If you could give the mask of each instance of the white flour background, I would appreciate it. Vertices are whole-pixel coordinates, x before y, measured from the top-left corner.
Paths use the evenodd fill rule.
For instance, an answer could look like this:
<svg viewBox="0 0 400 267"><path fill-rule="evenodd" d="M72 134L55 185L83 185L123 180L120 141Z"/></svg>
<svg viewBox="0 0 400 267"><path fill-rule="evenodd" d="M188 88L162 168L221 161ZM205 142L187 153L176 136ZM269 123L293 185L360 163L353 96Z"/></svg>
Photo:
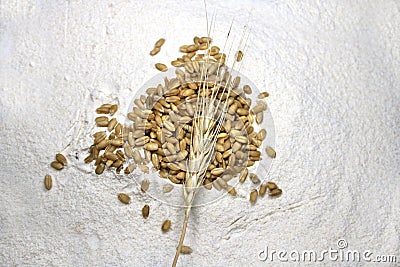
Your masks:
<svg viewBox="0 0 400 267"><path fill-rule="evenodd" d="M216 10L218 24L215 30L216 41L221 46L232 18L235 18L234 31L239 34L246 22L253 28L242 72L259 88L270 92L268 103L275 122L277 156L267 176L285 190L281 198L260 198L254 207L249 204L247 193L241 191L237 197L228 196L210 206L193 210L185 243L193 248L193 254L180 256L179 266L266 266L271 263L259 261L258 252L265 248L290 251L335 249L337 240L343 237L348 243L348 249L395 255L400 262L400 239L400 140L399 136L400 114L400 5L398 1L207 1L210 15ZM204 35L206 27L202 1L2 1L0 5L0 177L0 266L170 266L178 242L184 212L138 193L136 184L127 178L119 178L108 172L100 176L83 171L77 167L87 154L85 150L90 144L95 108L101 104L113 101L120 104L119 115L122 119L136 90L157 73L153 66L157 61L168 62L178 56L177 46L192 41L193 35ZM71 165L59 173L48 166L57 151L66 154ZM158 37L165 37L167 41L160 54L153 59L148 54ZM48 173L54 177L54 188L48 192L43 188L43 176ZM132 195L132 203L127 206L120 203L116 196L121 191ZM166 234L161 234L160 225L167 218L172 220L172 230ZM353 266L357 263L332 262L327 259L319 265L334 266ZM151 216L145 221L141 215L141 208L146 202L151 208ZM368 266L389 266L394 264L369 263ZM181 193L174 189L174 196L179 198ZM74 159L76 151L80 160Z"/></svg>

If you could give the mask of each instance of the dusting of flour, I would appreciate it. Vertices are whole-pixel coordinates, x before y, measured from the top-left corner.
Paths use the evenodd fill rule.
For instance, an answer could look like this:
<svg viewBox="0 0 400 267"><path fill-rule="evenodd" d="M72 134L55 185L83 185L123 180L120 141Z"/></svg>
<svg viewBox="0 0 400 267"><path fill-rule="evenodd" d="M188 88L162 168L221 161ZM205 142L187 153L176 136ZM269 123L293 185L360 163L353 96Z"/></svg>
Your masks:
<svg viewBox="0 0 400 267"><path fill-rule="evenodd" d="M400 241L399 206L400 152L399 124L400 83L399 8L395 1L308 1L304 2L246 1L207 1L209 7L219 10L215 35L217 43L222 43L233 16L235 20L233 31L240 32L247 21L253 27L241 72L262 90L266 89L270 94L268 101L275 123L277 157L267 175L284 190L283 197L259 199L254 207L250 205L247 193L239 191L237 197L226 197L210 206L193 209L185 242L193 248L193 254L180 257L179 266L265 266L271 262L258 260L258 252L266 247L278 250L323 250L336 247L337 239L345 239L352 250L369 250L377 254L397 254L399 262ZM167 266L171 263L182 225L183 211L161 203L140 193L136 184L127 177L119 178L110 172L98 177L80 165L90 144L95 108L100 104L112 101L120 105L119 117L123 120L128 106L137 89L157 73L153 66L156 61L167 63L178 56L176 48L181 44L190 42L193 35L205 35L205 22L202 1L59 1L6 1L0 3L0 148L0 262L6 266ZM71 164L61 172L52 171L48 166L57 151L66 154ZM166 37L166 42L156 59L147 55L159 37ZM43 188L43 177L47 172L54 177L54 188L47 193ZM132 195L132 205L121 205L116 196L120 191ZM167 217L172 221L171 232L161 234L160 226ZM146 202L152 208L148 220L141 218L141 209ZM323 261L326 266L344 266L341 262ZM173 190L171 198L180 198L180 192Z"/></svg>

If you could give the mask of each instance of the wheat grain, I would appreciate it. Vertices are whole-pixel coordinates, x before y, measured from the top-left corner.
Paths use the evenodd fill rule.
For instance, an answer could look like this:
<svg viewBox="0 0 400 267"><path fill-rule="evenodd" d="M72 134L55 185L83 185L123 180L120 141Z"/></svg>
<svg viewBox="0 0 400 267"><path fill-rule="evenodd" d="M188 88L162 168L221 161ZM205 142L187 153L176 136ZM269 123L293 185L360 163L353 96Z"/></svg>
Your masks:
<svg viewBox="0 0 400 267"><path fill-rule="evenodd" d="M122 147L123 143L123 139L121 138L117 138L119 139L111 139L110 142L111 145L117 147Z"/></svg>
<svg viewBox="0 0 400 267"><path fill-rule="evenodd" d="M248 174L248 170L249 169L245 168L241 171L239 178L239 182L243 183L246 179Z"/></svg>
<svg viewBox="0 0 400 267"><path fill-rule="evenodd" d="M236 189L232 186L228 186L228 190L227 188L228 193L234 196L238 195L237 194L237 193Z"/></svg>
<svg viewBox="0 0 400 267"><path fill-rule="evenodd" d="M141 165L139 166L141 171L144 173L149 173L149 167L146 165ZM143 188L142 189L143 191Z"/></svg>
<svg viewBox="0 0 400 267"><path fill-rule="evenodd" d="M270 191L277 189L279 187L273 182L267 182L267 186Z"/></svg>
<svg viewBox="0 0 400 267"><path fill-rule="evenodd" d="M251 175L249 176L251 180L254 184L257 184L261 182L258 176L257 175L252 173L253 174L249 174Z"/></svg>
<svg viewBox="0 0 400 267"><path fill-rule="evenodd" d="M261 99L265 98L269 96L269 93L267 92L263 92L259 94L258 97L260 99Z"/></svg>
<svg viewBox="0 0 400 267"><path fill-rule="evenodd" d="M171 221L169 220L165 220L162 225L161 230L162 228L162 232L166 232L170 230L171 225Z"/></svg>
<svg viewBox="0 0 400 267"><path fill-rule="evenodd" d="M276 153L274 149L271 147L270 146L266 147L266 150L265 150L268 156L272 158L275 158L276 157Z"/></svg>
<svg viewBox="0 0 400 267"><path fill-rule="evenodd" d="M56 157L56 161L57 161L63 165L64 167L67 163L67 160L64 155L63 155L59 153L57 155L56 153L55 159Z"/></svg>
<svg viewBox="0 0 400 267"><path fill-rule="evenodd" d="M106 139L101 141L96 145L96 148L99 150L101 150L107 147L110 143L110 141Z"/></svg>
<svg viewBox="0 0 400 267"><path fill-rule="evenodd" d="M129 165L125 168L124 172L125 174L129 174L133 172L136 168L137 167L135 163L134 165L133 163Z"/></svg>
<svg viewBox="0 0 400 267"><path fill-rule="evenodd" d="M145 205L142 209L142 214L143 218L148 218L150 210L150 209L149 205Z"/></svg>
<svg viewBox="0 0 400 267"><path fill-rule="evenodd" d="M163 191L164 193L168 193L172 191L174 187L170 184L165 184L163 187Z"/></svg>
<svg viewBox="0 0 400 267"><path fill-rule="evenodd" d="M52 178L51 176L47 174L46 176L45 174L44 185L47 190L50 190L52 187Z"/></svg>
<svg viewBox="0 0 400 267"><path fill-rule="evenodd" d="M111 119L108 123L107 128L108 126L108 131L112 131L117 124L117 122L116 118Z"/></svg>
<svg viewBox="0 0 400 267"><path fill-rule="evenodd" d="M109 114L111 105L109 104L104 104L95 110L97 111L96 112L99 114Z"/></svg>
<svg viewBox="0 0 400 267"><path fill-rule="evenodd" d="M257 199L258 195L258 191L255 189L253 189L250 194L250 201L251 203L255 203Z"/></svg>
<svg viewBox="0 0 400 267"><path fill-rule="evenodd" d="M129 204L130 202L130 196L124 193L120 193L119 195L118 193L118 198L120 201L121 202L125 204Z"/></svg>
<svg viewBox="0 0 400 267"><path fill-rule="evenodd" d="M102 117L97 117L95 120L96 123L98 127L107 127L108 125L108 117L104 116L100 116Z"/></svg>
<svg viewBox="0 0 400 267"><path fill-rule="evenodd" d="M141 183L141 190L142 192L146 192L148 190L150 182L148 179L144 179Z"/></svg>
<svg viewBox="0 0 400 267"><path fill-rule="evenodd" d="M263 112L258 112L256 115L256 120L257 124L261 124L263 120Z"/></svg>
<svg viewBox="0 0 400 267"><path fill-rule="evenodd" d="M282 194L282 190L278 188L271 190L269 193L270 196L278 196Z"/></svg>
<svg viewBox="0 0 400 267"><path fill-rule="evenodd" d="M183 254L190 254L194 251L188 246L182 245L180 253ZM178 247L177 248L178 250Z"/></svg>
<svg viewBox="0 0 400 267"><path fill-rule="evenodd" d="M95 173L99 175L103 173L105 168L105 164L102 162L98 164L95 170Z"/></svg>
<svg viewBox="0 0 400 267"><path fill-rule="evenodd" d="M155 47L160 47L165 43L165 39L164 38L160 38L155 44Z"/></svg>
<svg viewBox="0 0 400 267"><path fill-rule="evenodd" d="M61 163L57 161L53 161L52 163L51 161L51 165L50 163L51 167L52 167L57 170L60 170L64 168L64 165Z"/></svg>
<svg viewBox="0 0 400 267"><path fill-rule="evenodd" d="M155 47L150 51L150 55L153 56L159 53L161 49L159 48L161 47Z"/></svg>
<svg viewBox="0 0 400 267"><path fill-rule="evenodd" d="M167 66L165 64L161 63L156 63L155 65L156 69L162 72L164 72L168 70Z"/></svg>
<svg viewBox="0 0 400 267"><path fill-rule="evenodd" d="M236 55L236 61L239 62L242 60L243 56L243 52L239 50Z"/></svg>
<svg viewBox="0 0 400 267"><path fill-rule="evenodd" d="M114 115L117 111L118 109L118 105L114 104L115 105L111 105L110 110L110 115Z"/></svg>
<svg viewBox="0 0 400 267"><path fill-rule="evenodd" d="M106 132L97 132L94 136L94 144L98 144L102 141L107 137Z"/></svg>
<svg viewBox="0 0 400 267"><path fill-rule="evenodd" d="M265 197L264 196L267 190L267 184L262 184L261 186L260 184L259 194L261 197Z"/></svg>
<svg viewBox="0 0 400 267"><path fill-rule="evenodd" d="M261 141L265 139L267 135L267 133L265 129L262 129L262 131L261 129L257 135L257 139Z"/></svg>

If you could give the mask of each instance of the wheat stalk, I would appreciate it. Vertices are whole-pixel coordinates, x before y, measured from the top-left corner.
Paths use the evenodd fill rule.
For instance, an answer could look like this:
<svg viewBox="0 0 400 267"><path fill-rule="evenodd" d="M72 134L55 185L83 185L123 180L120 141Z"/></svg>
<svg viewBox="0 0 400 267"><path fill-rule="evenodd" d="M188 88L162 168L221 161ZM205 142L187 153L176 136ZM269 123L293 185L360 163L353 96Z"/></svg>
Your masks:
<svg viewBox="0 0 400 267"><path fill-rule="evenodd" d="M186 175L183 187L183 193L184 203L186 208L182 230L179 242L172 266L175 267L177 263L182 247L192 206L196 195L203 184L208 166L213 161L215 154L215 145L217 137L224 122L228 106L226 101L222 102L217 98L219 86L223 87L222 95L226 92L229 97L232 89L230 74L224 86L217 84L217 78L213 81L208 80L207 66L209 66L209 55L211 46L209 42L205 55L206 61L202 64L201 73L201 78L202 90L208 89L209 82L215 83L214 84L211 96L197 94L195 115L192 124L191 142L189 145L189 151L190 151ZM210 32L215 20L216 14L214 14L209 29L206 2L204 1L205 11L206 9L207 36L210 37ZM223 77L223 72L222 64L218 64L217 73L216 77ZM233 20L228 31L222 51L224 51L233 25ZM239 43L239 48L242 44L248 28L245 25L245 30ZM236 61L234 60L231 70L235 67ZM247 48L247 42L249 35L247 37L244 47ZM231 45L227 58L228 58L232 49Z"/></svg>
<svg viewBox="0 0 400 267"><path fill-rule="evenodd" d="M196 194L204 181L206 172L209 165L212 161L214 157L214 152L215 142L223 121L224 112L214 106L215 101L215 97L211 96L211 99L206 99L206 97L198 94L196 106L196 116L193 120L192 125L192 129L189 158L187 165L187 169L186 176L183 188L184 201L186 208L185 216L181 236L175 257L173 263L175 267L182 247L184 238L191 209ZM205 83L203 83L203 91L205 88ZM218 120L214 119L217 117Z"/></svg>

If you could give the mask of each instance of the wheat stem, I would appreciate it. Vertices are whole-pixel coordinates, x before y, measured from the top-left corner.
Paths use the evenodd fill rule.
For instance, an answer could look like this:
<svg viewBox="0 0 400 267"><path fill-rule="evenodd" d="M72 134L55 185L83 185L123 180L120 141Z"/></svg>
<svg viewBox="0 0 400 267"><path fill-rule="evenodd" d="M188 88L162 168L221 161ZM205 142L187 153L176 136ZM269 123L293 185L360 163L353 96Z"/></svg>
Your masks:
<svg viewBox="0 0 400 267"><path fill-rule="evenodd" d="M185 216L182 230L180 239L175 256L173 262L172 266L175 267L176 267L177 262L183 245L184 237L185 239L186 230L188 222L190 212L191 208L191 204L189 207L188 205L185 214Z"/></svg>

